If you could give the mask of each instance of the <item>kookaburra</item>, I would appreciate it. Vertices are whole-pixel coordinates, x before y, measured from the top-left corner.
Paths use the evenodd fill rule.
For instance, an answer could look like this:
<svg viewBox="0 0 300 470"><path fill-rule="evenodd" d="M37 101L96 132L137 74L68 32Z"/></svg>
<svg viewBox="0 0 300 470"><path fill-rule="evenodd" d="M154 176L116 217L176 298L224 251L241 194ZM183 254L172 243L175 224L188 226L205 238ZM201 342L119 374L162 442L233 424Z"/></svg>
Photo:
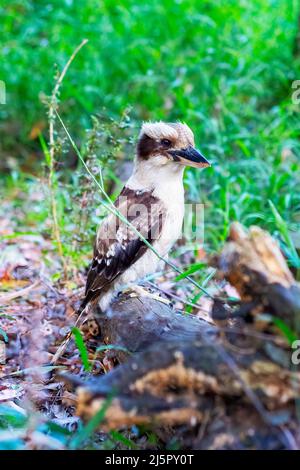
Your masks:
<svg viewBox="0 0 300 470"><path fill-rule="evenodd" d="M198 168L208 167L209 163L194 146L194 134L186 124L155 122L143 124L137 143L136 155L133 172L121 192L115 203L117 209L142 235L156 250L162 258L167 256L171 248L181 234L184 212L184 202L183 171L185 166L192 166ZM160 268L161 260L139 237L130 227L115 214L110 214L103 221L98 231L94 247L94 255L92 263L89 269L86 285L85 297L81 306L81 310L85 308L89 302L99 302L100 309L104 312L108 307L114 295L126 285L135 283Z"/></svg>

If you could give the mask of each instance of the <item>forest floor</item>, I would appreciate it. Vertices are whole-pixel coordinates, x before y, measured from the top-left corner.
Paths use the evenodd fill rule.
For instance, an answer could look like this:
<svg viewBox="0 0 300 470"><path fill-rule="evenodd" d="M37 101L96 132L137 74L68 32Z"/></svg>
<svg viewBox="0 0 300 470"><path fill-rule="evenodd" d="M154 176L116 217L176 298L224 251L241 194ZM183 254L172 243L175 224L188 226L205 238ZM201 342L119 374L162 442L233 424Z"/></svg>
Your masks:
<svg viewBox="0 0 300 470"><path fill-rule="evenodd" d="M171 433L166 446L166 434L161 442L160 432L146 426L132 426L126 430L96 431L96 426L79 418L76 414L77 397L72 387L67 386L59 374L64 372L85 380L92 376L108 374L116 365L110 354L110 345L101 344L88 332L76 334L77 316L76 312L84 291L86 269L72 266L67 280L57 279L56 273L61 270L61 260L54 243L48 234L31 226L32 233L18 233L18 222L12 223L12 213L15 221L25 218L26 206L36 203L37 193L17 210L9 197L3 201L1 221L0 242L1 257L0 280L2 293L0 299L0 448L5 449L155 449L165 448L172 449L181 449L180 439L181 431L177 434ZM191 314L211 324L212 300L203 294L190 302L193 290L182 277L183 286L174 272L166 270L146 284L147 288L157 286L159 293L170 301L175 311ZM213 269L206 281L211 292L223 293L231 299L238 297L237 291L225 280L215 279ZM277 434L269 433L264 426L259 436L260 423L259 416L253 420L253 426L258 426L257 445L271 447L277 442ZM295 428L296 418L290 419L291 408L279 411L274 423L278 420ZM297 444L288 427L280 430L290 448L297 448ZM55 363L50 362L69 334L70 338L66 348ZM217 418L218 426L224 426L228 418L225 407L219 406L223 413ZM240 411L247 409L240 405L234 419L240 419ZM188 426L188 441L192 446L193 436ZM226 434L225 448L232 437ZM186 254L185 263L192 263L192 258L188 259ZM223 445L217 438L214 445ZM268 394L268 382L263 386ZM198 256L205 257L204 251Z"/></svg>
<svg viewBox="0 0 300 470"><path fill-rule="evenodd" d="M159 440L153 433L136 431L136 435L131 431L120 433L116 431L104 435L100 433L89 442L84 431L85 427L75 413L76 398L72 391L68 391L63 383L52 375L65 370L80 377L86 375L82 349L76 343L74 335L68 340L67 348L55 365L51 365L52 358L76 323L77 317L76 310L83 295L86 275L86 270L73 268L68 280L56 280L56 274L61 268L61 261L53 242L46 233L38 232L38 228L31 226L30 233L18 233L18 223L11 222L24 220L26 208L35 203L41 196L36 192L20 207L16 208L9 197L3 201L0 229L0 250L1 254L0 275L1 292L0 299L0 428L0 448L72 448L79 446L81 433L85 436L86 445L93 448L139 448L159 446ZM211 322L209 315L211 300L205 296L199 297L194 305L186 300L192 296L187 287L175 281L176 273L166 270L166 273L158 273L158 277L149 281L147 287L152 289L155 284L159 285L160 295L169 299L175 309L182 312L187 309L197 316ZM84 340L89 362L92 366L91 374L106 374L114 365L105 352L100 354L95 353L95 343L93 337L84 335Z"/></svg>

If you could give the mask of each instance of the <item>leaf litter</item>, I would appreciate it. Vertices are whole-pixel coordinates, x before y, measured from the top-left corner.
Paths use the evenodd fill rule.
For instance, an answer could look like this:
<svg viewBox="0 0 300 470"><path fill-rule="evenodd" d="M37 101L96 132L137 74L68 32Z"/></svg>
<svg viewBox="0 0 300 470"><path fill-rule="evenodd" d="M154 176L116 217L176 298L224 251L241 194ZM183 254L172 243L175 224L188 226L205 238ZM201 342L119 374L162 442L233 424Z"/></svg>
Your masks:
<svg viewBox="0 0 300 470"><path fill-rule="evenodd" d="M8 406L16 413L21 411L28 417L31 431L30 438L27 431L20 434L14 446L23 448L19 441L23 439L25 448L56 448L63 448L67 446L67 440L57 441L48 432L44 434L40 430L45 424L58 426L61 434L63 429L69 432L80 431L82 424L75 414L76 396L55 374L65 368L70 373L85 377L91 364L93 374L105 373L115 366L109 355L109 350L96 343L94 339L85 332L83 339L87 349L87 357L78 345L81 340L77 334L77 341L73 334L63 354L55 366L51 365L51 360L68 334L71 334L77 319L76 311L84 290L85 274L84 270L73 269L72 282L61 282L56 274L62 271L59 257L49 236L33 232L21 234L13 220L23 215L7 202L0 219L0 401L0 405ZM153 278L147 287L160 286L162 296L168 299L176 309L184 311L187 305L193 314L209 320L211 301L203 296L194 301L195 293L193 288L184 286L175 280L176 274L166 271ZM94 443L98 440L102 445L105 435L98 432L94 438ZM185 253L184 258L185 264L192 261ZM99 346L101 353L94 353ZM4 213L11 214L8 220ZM0 448L2 431L0 427ZM120 445L114 442L113 447Z"/></svg>

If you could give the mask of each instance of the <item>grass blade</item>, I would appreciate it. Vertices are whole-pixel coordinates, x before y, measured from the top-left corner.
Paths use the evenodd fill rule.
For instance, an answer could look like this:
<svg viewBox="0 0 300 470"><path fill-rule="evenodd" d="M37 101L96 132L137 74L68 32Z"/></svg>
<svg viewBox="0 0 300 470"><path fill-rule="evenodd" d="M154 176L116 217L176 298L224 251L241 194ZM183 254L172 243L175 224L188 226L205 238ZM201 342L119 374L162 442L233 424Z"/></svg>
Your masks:
<svg viewBox="0 0 300 470"><path fill-rule="evenodd" d="M77 449L82 443L88 439L99 426L104 419L106 412L110 405L114 395L110 395L104 402L102 406L89 422L78 431L77 432L70 441L68 447L73 450Z"/></svg>
<svg viewBox="0 0 300 470"><path fill-rule="evenodd" d="M185 271L181 274L176 277L175 280L176 281L178 281L183 279L192 274L193 274L203 268L206 265L203 263L196 263L192 265L191 264L190 268Z"/></svg>
<svg viewBox="0 0 300 470"><path fill-rule="evenodd" d="M289 344L292 345L294 341L298 338L297 336L285 322L281 319L277 317L273 316L272 317L272 321L274 324L281 332L286 338Z"/></svg>
<svg viewBox="0 0 300 470"><path fill-rule="evenodd" d="M84 370L89 372L91 370L92 366L88 358L88 352L85 344L83 338L81 331L76 327L72 327L72 332L74 336L76 345L80 353L81 359L83 364Z"/></svg>
<svg viewBox="0 0 300 470"><path fill-rule="evenodd" d="M128 447L130 449L137 449L137 447L135 443L131 440L122 435L121 433L115 430L110 431L110 435L114 441L120 442L121 443Z"/></svg>
<svg viewBox="0 0 300 470"><path fill-rule="evenodd" d="M0 334L4 339L5 342L8 343L8 337L5 331L1 328L0 329Z"/></svg>

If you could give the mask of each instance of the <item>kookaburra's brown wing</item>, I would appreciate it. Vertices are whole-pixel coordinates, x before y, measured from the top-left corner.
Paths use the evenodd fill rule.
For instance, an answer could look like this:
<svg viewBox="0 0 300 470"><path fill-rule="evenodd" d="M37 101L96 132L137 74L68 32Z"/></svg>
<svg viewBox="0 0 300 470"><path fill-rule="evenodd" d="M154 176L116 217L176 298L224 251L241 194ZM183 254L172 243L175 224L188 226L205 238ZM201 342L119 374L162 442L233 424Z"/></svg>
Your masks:
<svg viewBox="0 0 300 470"><path fill-rule="evenodd" d="M114 280L127 269L143 255L147 249L147 246L130 227L117 216L111 213L103 222L98 231L94 247L94 257L88 273L85 295L81 308L82 309L91 301L93 301L109 288L110 283ZM124 187L117 200L115 206L142 235L150 244L159 237L164 219L164 208L159 199L154 196L151 191L137 191Z"/></svg>

